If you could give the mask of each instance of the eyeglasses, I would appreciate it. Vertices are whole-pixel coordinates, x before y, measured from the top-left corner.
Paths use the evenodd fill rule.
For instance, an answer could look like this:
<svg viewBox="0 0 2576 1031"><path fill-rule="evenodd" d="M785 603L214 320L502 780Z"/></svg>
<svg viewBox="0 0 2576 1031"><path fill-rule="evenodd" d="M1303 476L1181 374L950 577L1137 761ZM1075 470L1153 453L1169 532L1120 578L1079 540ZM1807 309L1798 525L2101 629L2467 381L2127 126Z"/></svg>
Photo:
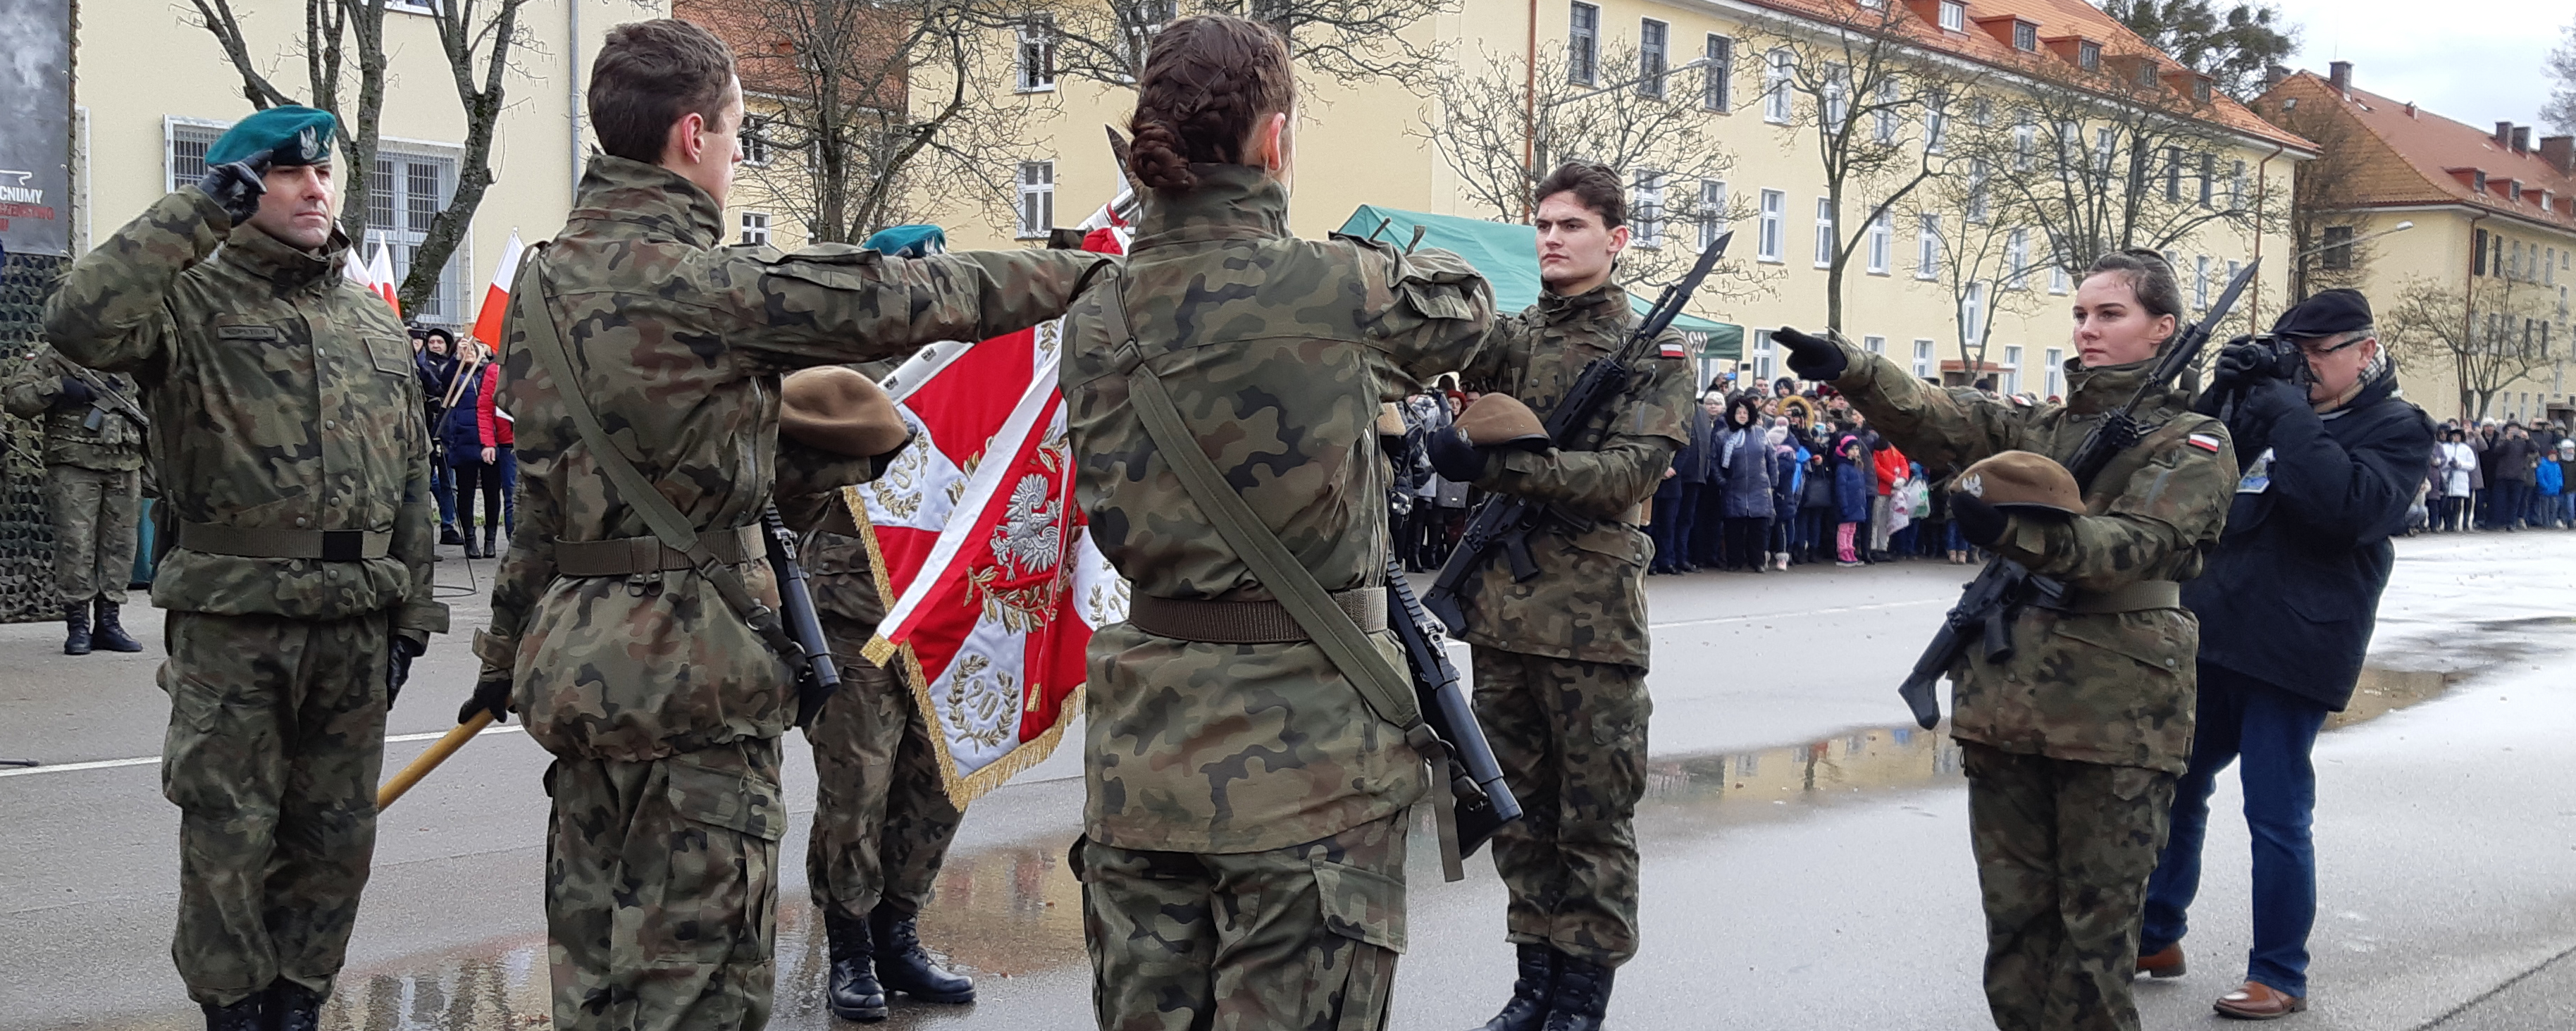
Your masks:
<svg viewBox="0 0 2576 1031"><path fill-rule="evenodd" d="M2351 339L2335 345L2321 348L2313 346L2307 341L2294 341L2294 343L2303 354L2310 358L2318 358L2344 351L2364 342L2376 340L2374 336L2364 336Z"/></svg>

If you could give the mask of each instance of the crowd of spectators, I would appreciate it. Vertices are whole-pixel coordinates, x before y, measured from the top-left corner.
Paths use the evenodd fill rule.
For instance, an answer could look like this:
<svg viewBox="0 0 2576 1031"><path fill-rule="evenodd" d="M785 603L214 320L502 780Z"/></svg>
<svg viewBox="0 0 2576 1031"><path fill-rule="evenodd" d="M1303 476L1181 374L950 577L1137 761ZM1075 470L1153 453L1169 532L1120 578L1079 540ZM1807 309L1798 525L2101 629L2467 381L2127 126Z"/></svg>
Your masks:
<svg viewBox="0 0 2576 1031"><path fill-rule="evenodd" d="M496 402L501 370L487 348L471 337L461 341L445 327L429 326L414 329L415 367L423 391L424 416L432 449L432 485L441 515L440 544L461 546L466 558L495 558L515 520L516 467L512 419ZM478 540L476 510L478 498L482 515Z"/></svg>
<svg viewBox="0 0 2576 1031"><path fill-rule="evenodd" d="M2576 528L2576 463L2576 441L2561 424L2539 417L2524 423L2489 419L2470 426L2454 420L2439 426L2437 446L2415 509L2413 528L2437 532L2514 531L2526 528Z"/></svg>

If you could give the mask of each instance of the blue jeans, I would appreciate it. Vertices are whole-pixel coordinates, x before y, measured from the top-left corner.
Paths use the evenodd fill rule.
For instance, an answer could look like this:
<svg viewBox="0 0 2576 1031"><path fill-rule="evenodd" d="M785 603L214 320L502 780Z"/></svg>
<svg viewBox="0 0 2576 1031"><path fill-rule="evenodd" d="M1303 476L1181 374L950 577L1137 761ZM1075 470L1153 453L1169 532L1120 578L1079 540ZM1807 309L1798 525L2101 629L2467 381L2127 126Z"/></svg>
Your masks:
<svg viewBox="0 0 2576 1031"><path fill-rule="evenodd" d="M2245 813L2252 839L2252 947L2245 977L2298 997L2306 995L2307 939L2316 914L2315 858L2311 834L2316 782L2309 754L2329 712L2322 704L2225 668L2203 663L2198 666L2198 696L2192 757L2176 788L2168 838L2149 883L2140 946L2142 956L2184 939L2187 930L2186 913L2198 890L2211 795L2217 775L2240 756Z"/></svg>

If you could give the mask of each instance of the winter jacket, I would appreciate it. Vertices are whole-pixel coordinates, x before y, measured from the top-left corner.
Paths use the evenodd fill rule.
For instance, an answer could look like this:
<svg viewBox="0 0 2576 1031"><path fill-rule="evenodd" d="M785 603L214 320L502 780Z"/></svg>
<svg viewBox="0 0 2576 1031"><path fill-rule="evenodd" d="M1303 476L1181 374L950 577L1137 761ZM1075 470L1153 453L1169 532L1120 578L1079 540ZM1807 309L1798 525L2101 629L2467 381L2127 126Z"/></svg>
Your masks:
<svg viewBox="0 0 2576 1031"><path fill-rule="evenodd" d="M2563 491L2565 482L2562 464L2555 460L2543 460L2536 467L2536 481L2540 495L2558 497Z"/></svg>
<svg viewBox="0 0 2576 1031"><path fill-rule="evenodd" d="M1858 464L1847 461L1835 467L1836 522L1865 523L1869 520L1872 495L1869 480Z"/></svg>
<svg viewBox="0 0 2576 1031"><path fill-rule="evenodd" d="M1882 443L1872 454L1876 494L1886 496L1891 494L1897 482L1907 478L1910 464L1905 455L1891 443Z"/></svg>
<svg viewBox="0 0 2576 1031"><path fill-rule="evenodd" d="M485 378L481 375L468 375L457 393L455 402L446 412L439 430L439 437L445 450L448 465L457 467L482 465L481 449L485 446L480 426L480 410Z"/></svg>
<svg viewBox="0 0 2576 1031"><path fill-rule="evenodd" d="M501 369L497 363L487 363L482 368L477 387L477 398L475 408L476 432L482 447L508 448L514 446L514 421L505 410L497 406Z"/></svg>
<svg viewBox="0 0 2576 1031"><path fill-rule="evenodd" d="M1795 519L1804 480L1804 466L1807 452L1802 448L1786 442L1772 446L1772 517L1776 520L1786 521Z"/></svg>
<svg viewBox="0 0 2576 1031"><path fill-rule="evenodd" d="M2469 497L2477 485L2478 455L2469 444L2458 440L2439 445L2436 454L2437 467L2441 472L2441 493L2447 497Z"/></svg>
<svg viewBox="0 0 2576 1031"><path fill-rule="evenodd" d="M2493 442L2488 452L2491 468L2490 481L2532 482L2534 461L2538 453L2537 445L2527 437L2504 436Z"/></svg>
<svg viewBox="0 0 2576 1031"><path fill-rule="evenodd" d="M1714 446L1718 456L1723 494L1723 516L1730 518L1770 518L1772 513L1771 482L1772 467L1770 450L1758 425L1721 430Z"/></svg>

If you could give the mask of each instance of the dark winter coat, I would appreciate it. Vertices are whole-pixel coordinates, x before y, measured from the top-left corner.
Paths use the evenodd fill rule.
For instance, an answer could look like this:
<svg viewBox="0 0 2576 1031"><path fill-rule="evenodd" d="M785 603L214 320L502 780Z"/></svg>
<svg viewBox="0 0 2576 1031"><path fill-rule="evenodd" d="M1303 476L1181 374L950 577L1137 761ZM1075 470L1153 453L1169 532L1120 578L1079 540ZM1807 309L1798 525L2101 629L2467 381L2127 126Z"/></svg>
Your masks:
<svg viewBox="0 0 2576 1031"><path fill-rule="evenodd" d="M2232 503L2223 537L2201 576L2184 584L2184 604L2200 618L2199 661L2247 675L2339 711L2350 701L2374 626L2376 609L2393 564L2392 534L2401 531L2434 446L2432 423L2420 409L2396 394L2394 376L2385 376L2337 413L2322 417L2292 399L2275 411L2252 403L2239 410L2229 428L2246 472Z"/></svg>
<svg viewBox="0 0 2576 1031"><path fill-rule="evenodd" d="M1770 451L1763 430L1756 426L1730 428L1720 430L1713 448L1721 465L1724 516L1730 518L1770 518L1772 513Z"/></svg>
<svg viewBox="0 0 2576 1031"><path fill-rule="evenodd" d="M1874 494L1870 482L1870 475L1860 463L1845 461L1834 467L1837 522L1865 523L1869 520L1871 504Z"/></svg>

